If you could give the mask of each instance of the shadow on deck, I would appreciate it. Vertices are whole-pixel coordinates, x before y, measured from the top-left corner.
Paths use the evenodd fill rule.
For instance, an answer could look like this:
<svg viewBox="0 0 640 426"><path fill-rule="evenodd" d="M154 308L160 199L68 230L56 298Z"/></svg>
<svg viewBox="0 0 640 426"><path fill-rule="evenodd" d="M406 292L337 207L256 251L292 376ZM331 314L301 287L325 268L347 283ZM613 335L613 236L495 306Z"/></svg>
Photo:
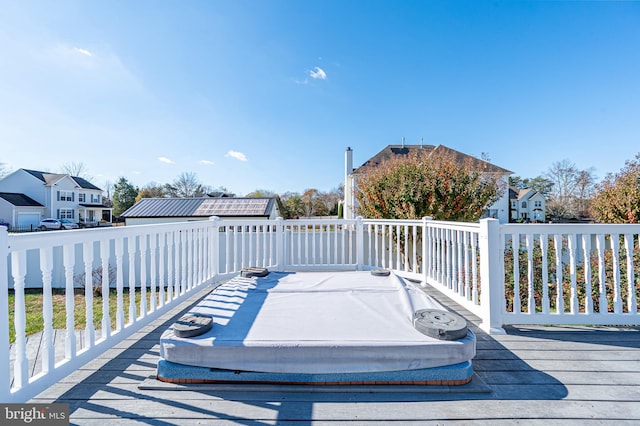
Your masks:
<svg viewBox="0 0 640 426"><path fill-rule="evenodd" d="M478 328L478 318L454 303L433 291L427 291L444 305L466 317L477 336L477 355L473 362L475 371L474 380L470 385L455 387L432 387L414 386L376 387L372 386L346 387L251 385L184 386L181 390L140 389L140 384L154 376L159 352L159 338L163 331L208 292L210 288L200 292L168 314L103 354L32 400L40 403L63 402L70 404L71 420L73 424L92 424L114 422L162 425L226 422L239 424L340 423L351 421L369 424L393 421L406 423L427 421L453 423L483 422L489 424L511 424L518 419L546 423L555 421L583 423L584 419L636 423L640 420L640 334L636 328L616 329L578 327L510 327L504 336L489 336Z"/></svg>

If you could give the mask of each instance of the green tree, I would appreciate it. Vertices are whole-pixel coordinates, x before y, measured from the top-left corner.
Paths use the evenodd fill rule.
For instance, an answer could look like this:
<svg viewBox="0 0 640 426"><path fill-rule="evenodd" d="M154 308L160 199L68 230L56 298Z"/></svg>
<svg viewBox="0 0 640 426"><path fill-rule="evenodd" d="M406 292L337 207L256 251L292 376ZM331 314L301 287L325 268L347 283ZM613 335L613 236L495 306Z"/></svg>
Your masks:
<svg viewBox="0 0 640 426"><path fill-rule="evenodd" d="M538 176L534 178L523 178L519 176L509 176L509 185L514 187L518 189L525 189L530 188L541 193L545 198L550 194L553 188L553 182L547 178L542 176Z"/></svg>
<svg viewBox="0 0 640 426"><path fill-rule="evenodd" d="M596 194L593 199L591 205L591 213L599 222L606 223L640 223L640 152L634 160L628 161L618 174L608 174L600 184L596 185Z"/></svg>
<svg viewBox="0 0 640 426"><path fill-rule="evenodd" d="M500 187L498 175L485 173L479 170L470 162L462 163L452 156L444 154L427 156L418 153L402 158L393 158L376 167L366 170L358 177L356 197L359 203L358 214L370 218L401 219L416 219L426 216L430 216L438 220L475 221L479 219L485 209L499 199L504 189Z"/></svg>
<svg viewBox="0 0 640 426"><path fill-rule="evenodd" d="M114 186L112 203L113 201L113 215L118 217L129 208L134 205L136 197L138 193L138 188L134 186L124 177L120 177Z"/></svg>

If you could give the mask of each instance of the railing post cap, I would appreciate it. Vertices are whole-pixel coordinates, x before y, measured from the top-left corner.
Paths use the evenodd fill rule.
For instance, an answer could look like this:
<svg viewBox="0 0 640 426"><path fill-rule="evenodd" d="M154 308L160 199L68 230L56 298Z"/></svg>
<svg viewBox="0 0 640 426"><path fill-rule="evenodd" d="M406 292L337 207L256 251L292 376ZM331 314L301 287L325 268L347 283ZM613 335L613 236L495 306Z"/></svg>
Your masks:
<svg viewBox="0 0 640 426"><path fill-rule="evenodd" d="M429 221L433 220L433 217L432 216L425 216L421 219L425 221Z"/></svg>
<svg viewBox="0 0 640 426"><path fill-rule="evenodd" d="M209 219L211 221L219 221L222 219L218 216L210 216Z"/></svg>

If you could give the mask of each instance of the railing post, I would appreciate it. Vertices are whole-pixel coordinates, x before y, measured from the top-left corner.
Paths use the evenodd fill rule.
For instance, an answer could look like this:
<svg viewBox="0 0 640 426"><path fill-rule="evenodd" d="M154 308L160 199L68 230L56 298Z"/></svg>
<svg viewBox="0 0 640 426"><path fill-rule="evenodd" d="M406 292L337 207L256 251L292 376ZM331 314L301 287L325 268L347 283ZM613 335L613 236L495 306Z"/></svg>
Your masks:
<svg viewBox="0 0 640 426"><path fill-rule="evenodd" d="M499 220L489 218L480 220L479 244L480 256L481 291L480 298L482 313L482 322L480 327L490 334L505 334L505 330L502 328L503 322L502 316L504 309L504 277L502 276L502 262L500 242L500 229Z"/></svg>
<svg viewBox="0 0 640 426"><path fill-rule="evenodd" d="M356 229L356 270L362 270L364 265L364 237L363 220L362 216L358 216L355 223Z"/></svg>
<svg viewBox="0 0 640 426"><path fill-rule="evenodd" d="M9 327L5 325L9 325L8 306L8 270L7 266L8 254L8 232L6 227L0 225L0 324L4 325L0 329L0 354L8 354L0 358L0 375L3 379L0 380L0 401L8 401L10 394L10 358L8 355L10 352L9 337Z"/></svg>
<svg viewBox="0 0 640 426"><path fill-rule="evenodd" d="M285 241L284 234L283 220L282 217L276 217L276 257L275 262L277 271L282 271L285 269L284 260L284 245Z"/></svg>
<svg viewBox="0 0 640 426"><path fill-rule="evenodd" d="M430 244L429 243L429 222L433 218L430 216L422 217L422 265L423 285L426 285L429 277L429 270L430 258L431 254L429 251Z"/></svg>
<svg viewBox="0 0 640 426"><path fill-rule="evenodd" d="M219 241L220 235L220 225L221 219L217 216L212 216L208 219L211 221L212 231L212 235L209 250L209 265L213 267L210 269L214 283L217 279L219 274L219 249L220 245Z"/></svg>

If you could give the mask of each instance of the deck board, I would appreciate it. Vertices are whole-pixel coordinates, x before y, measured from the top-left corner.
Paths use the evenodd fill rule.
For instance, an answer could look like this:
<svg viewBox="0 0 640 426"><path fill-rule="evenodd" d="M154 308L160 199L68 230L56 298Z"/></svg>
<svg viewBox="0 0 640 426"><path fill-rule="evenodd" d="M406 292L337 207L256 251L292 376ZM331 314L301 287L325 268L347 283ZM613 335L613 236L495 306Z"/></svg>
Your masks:
<svg viewBox="0 0 640 426"><path fill-rule="evenodd" d="M160 333L205 293L201 291L179 307L128 338L34 398L32 402L66 402L70 404L72 424L104 424L104 420L120 424L230 424L303 424L311 422L319 424L370 424L395 422L404 424L432 423L505 425L520 421L524 423L546 425L553 423L584 425L593 423L640 424L640 329L611 327L550 327L534 326L508 327L506 335L490 336L478 329L479 319L451 301L430 291L441 303L465 316L478 336L477 353L474 364L477 376L491 392L465 392L463 388L438 392L383 391L361 387L358 392L332 389L316 390L264 387L251 389L238 386L221 386L208 389L170 390L140 390L139 385L153 375L158 357Z"/></svg>

